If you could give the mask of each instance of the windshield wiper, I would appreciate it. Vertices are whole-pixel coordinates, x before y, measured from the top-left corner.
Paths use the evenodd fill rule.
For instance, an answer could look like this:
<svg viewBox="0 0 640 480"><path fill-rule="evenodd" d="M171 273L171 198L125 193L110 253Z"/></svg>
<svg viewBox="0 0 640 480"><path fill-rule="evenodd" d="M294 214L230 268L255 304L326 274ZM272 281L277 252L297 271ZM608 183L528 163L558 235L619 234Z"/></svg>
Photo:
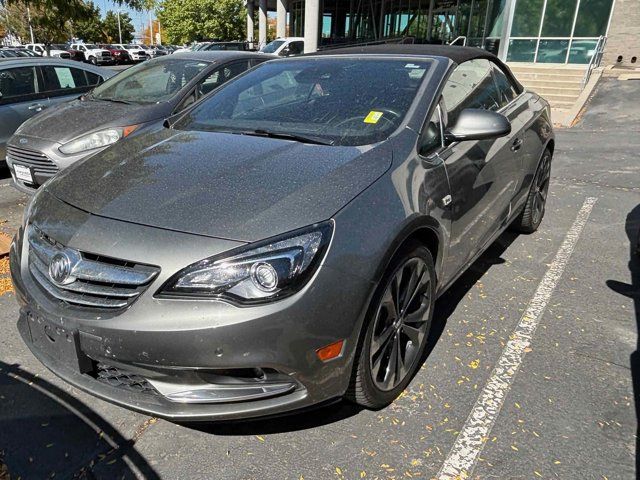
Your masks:
<svg viewBox="0 0 640 480"><path fill-rule="evenodd" d="M120 103L130 105L134 105L135 103L130 101L112 98L104 97L98 97L92 96L91 98L95 100L102 101L104 101L116 103Z"/></svg>
<svg viewBox="0 0 640 480"><path fill-rule="evenodd" d="M322 145L333 145L334 141L330 141L321 137L281 132L276 132L260 129L246 131L230 132L231 133L236 133L246 135L261 136L265 137L297 141L303 143Z"/></svg>

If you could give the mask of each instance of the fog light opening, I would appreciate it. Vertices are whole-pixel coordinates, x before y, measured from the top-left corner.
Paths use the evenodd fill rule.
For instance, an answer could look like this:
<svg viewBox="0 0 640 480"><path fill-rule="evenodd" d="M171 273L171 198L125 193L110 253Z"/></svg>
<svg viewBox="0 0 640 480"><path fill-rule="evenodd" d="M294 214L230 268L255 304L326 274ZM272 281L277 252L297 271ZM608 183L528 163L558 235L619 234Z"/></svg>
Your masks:
<svg viewBox="0 0 640 480"><path fill-rule="evenodd" d="M332 343L315 351L317 355L321 361L325 362L341 356L343 350L344 340L340 340L340 341Z"/></svg>

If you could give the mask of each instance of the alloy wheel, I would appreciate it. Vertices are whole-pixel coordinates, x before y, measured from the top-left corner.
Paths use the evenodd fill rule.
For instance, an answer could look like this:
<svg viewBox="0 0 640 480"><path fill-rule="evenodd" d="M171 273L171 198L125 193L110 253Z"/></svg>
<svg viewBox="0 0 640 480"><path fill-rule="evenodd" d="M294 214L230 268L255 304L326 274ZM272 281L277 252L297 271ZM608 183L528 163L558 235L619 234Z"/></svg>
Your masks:
<svg viewBox="0 0 640 480"><path fill-rule="evenodd" d="M533 202L533 220L535 224L540 220L544 212L549 187L551 159L550 155L546 154L543 158L536 179Z"/></svg>
<svg viewBox="0 0 640 480"><path fill-rule="evenodd" d="M407 260L396 272L387 286L382 298L375 317L369 355L371 374L376 387L383 391L392 390L404 380L413 370L413 366L426 338L431 301L430 296L430 275L424 260L415 257Z"/></svg>

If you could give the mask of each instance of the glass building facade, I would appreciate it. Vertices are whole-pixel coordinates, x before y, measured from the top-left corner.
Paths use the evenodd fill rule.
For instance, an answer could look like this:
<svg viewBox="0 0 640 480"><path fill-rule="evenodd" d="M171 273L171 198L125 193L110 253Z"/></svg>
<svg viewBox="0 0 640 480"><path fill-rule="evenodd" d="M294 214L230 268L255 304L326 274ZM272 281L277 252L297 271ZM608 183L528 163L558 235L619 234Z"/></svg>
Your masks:
<svg viewBox="0 0 640 480"><path fill-rule="evenodd" d="M613 0L519 0L516 4L511 27L507 60L522 62L555 63L588 63L593 54L599 37L606 34L612 9Z"/></svg>
<svg viewBox="0 0 640 480"><path fill-rule="evenodd" d="M588 63L600 35L605 35L609 22L613 0L320 0L319 26L321 47L344 44L362 43L397 38L405 38L414 43L449 43L457 39L456 43L484 48L509 61L557 63ZM291 0L289 12L289 31L291 36L303 36L305 8L305 0Z"/></svg>

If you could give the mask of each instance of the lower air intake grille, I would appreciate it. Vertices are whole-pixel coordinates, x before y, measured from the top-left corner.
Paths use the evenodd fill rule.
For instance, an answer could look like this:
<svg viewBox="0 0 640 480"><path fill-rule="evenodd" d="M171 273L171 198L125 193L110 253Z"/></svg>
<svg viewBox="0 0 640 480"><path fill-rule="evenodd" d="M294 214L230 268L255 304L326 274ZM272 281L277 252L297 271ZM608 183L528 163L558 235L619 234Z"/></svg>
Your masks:
<svg viewBox="0 0 640 480"><path fill-rule="evenodd" d="M97 380L110 386L125 389L137 393L146 393L154 395L159 395L156 389L142 376L128 372L118 367L108 365L101 363L97 363L95 375Z"/></svg>

